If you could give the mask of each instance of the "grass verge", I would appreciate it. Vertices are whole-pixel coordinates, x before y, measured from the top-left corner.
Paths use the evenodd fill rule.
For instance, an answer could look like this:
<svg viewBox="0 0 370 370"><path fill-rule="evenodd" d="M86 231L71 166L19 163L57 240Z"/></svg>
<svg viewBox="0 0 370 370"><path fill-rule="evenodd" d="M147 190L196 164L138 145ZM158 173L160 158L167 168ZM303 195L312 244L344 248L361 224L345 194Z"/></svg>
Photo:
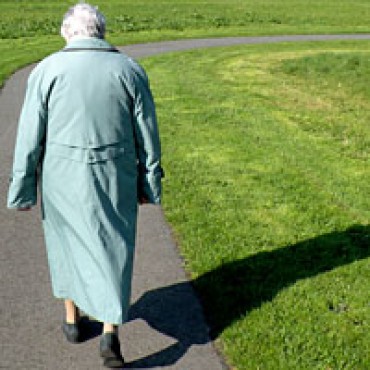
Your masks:
<svg viewBox="0 0 370 370"><path fill-rule="evenodd" d="M328 0L324 3L318 0L305 1L299 0L270 0L258 1L222 0L207 2L198 0L176 1L167 1L159 0L154 2L147 0L130 1L114 0L107 1L98 0L91 2L99 7L109 20L108 29L110 33L134 33L144 31L152 32L157 31L185 31L201 29L205 32L209 30L235 28L251 33L262 32L281 34L281 27L290 28L296 30L314 32L352 32L369 32L368 18L370 6L367 0L357 0L349 2L344 0ZM58 34L61 18L69 6L73 5L77 1L3 0L0 4L0 11L3 16L0 22L0 38L14 38Z"/></svg>
<svg viewBox="0 0 370 370"><path fill-rule="evenodd" d="M324 3L318 0L305 1L299 0L272 0L258 1L220 0L213 2L206 2L198 0L178 1L158 1L140 0L135 2L118 0L104 1L98 0L93 2L104 12L108 21L108 39L117 45L123 45L132 43L187 38L234 36L292 34L369 33L370 29L368 23L370 5L367 0L358 0L350 2L343 0L329 0ZM0 53L2 57L0 64L0 88L8 75L20 67L38 60L61 47L62 43L58 35L62 16L75 1L5 0L0 2Z"/></svg>
<svg viewBox="0 0 370 370"><path fill-rule="evenodd" d="M365 41L248 46L194 51L151 58L144 63L150 75L158 107L164 151L164 164L166 172L164 208L168 219L174 228L195 286L200 295L212 328L212 335L235 369L368 369L370 365L370 284L370 228L369 93L370 43Z"/></svg>

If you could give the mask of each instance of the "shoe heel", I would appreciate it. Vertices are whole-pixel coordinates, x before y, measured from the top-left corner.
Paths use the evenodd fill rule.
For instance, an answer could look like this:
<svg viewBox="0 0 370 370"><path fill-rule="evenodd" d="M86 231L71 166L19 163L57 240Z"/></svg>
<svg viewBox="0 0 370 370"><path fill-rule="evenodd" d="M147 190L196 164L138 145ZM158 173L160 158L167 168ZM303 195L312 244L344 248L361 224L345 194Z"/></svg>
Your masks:
<svg viewBox="0 0 370 370"><path fill-rule="evenodd" d="M70 324L64 321L63 320L62 329L62 330L68 342L73 343L79 343L80 341L80 334L78 324Z"/></svg>

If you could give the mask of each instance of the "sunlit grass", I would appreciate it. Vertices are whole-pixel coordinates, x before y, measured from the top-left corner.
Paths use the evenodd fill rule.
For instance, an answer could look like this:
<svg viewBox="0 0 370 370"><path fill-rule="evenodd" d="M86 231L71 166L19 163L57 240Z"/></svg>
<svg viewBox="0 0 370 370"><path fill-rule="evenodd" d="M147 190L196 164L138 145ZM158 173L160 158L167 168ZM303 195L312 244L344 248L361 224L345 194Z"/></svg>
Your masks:
<svg viewBox="0 0 370 370"><path fill-rule="evenodd" d="M208 2L198 0L178 1L151 1L147 0L131 1L114 0L108 1L97 0L90 3L98 6L106 14L109 21L108 26L109 33L130 33L144 31L182 31L200 29L206 34L208 29L212 32L218 29L239 29L239 32L252 33L279 33L283 30L294 32L363 32L369 31L368 18L370 6L366 0L347 1L341 0L337 1L329 0L324 3L318 0L304 1L300 0L256 1L223 0ZM77 1L5 0L0 2L0 11L3 16L0 22L0 38L12 38L58 34L61 17L69 6Z"/></svg>
<svg viewBox="0 0 370 370"><path fill-rule="evenodd" d="M333 43L254 46L197 51L152 58L145 61L152 83L157 102L164 148L164 163L166 171L164 206L167 217L174 229L188 268L204 304L214 338L220 338L220 346L236 369L366 369L370 366L369 347L370 302L369 235L370 206L369 107L368 93L370 44L366 42L348 43Z"/></svg>
<svg viewBox="0 0 370 370"><path fill-rule="evenodd" d="M99 7L107 18L108 29L107 36L108 40L117 45L124 45L132 43L188 38L232 36L239 35L258 35L332 33L363 33L370 32L369 22L370 3L365 0L348 1L344 0L332 0L324 2L317 0L310 1L294 0L275 0L257 1L221 0L213 2L194 0L184 2L178 1L151 1L147 0L133 1L112 0L108 1L97 0L90 2ZM9 74L22 66L41 59L46 54L59 49L62 44L59 34L61 18L68 8L77 1L3 0L0 4L0 53L1 57L0 72L0 88Z"/></svg>

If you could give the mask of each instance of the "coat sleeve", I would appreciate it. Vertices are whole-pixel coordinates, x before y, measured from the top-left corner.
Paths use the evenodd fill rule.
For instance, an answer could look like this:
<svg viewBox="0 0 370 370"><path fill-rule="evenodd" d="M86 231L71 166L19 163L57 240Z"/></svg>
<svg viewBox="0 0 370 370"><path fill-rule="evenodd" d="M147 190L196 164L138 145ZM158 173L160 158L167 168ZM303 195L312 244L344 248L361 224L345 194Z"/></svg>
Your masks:
<svg viewBox="0 0 370 370"><path fill-rule="evenodd" d="M7 204L8 208L23 208L35 205L37 201L37 169L39 162L46 130L47 110L44 97L42 91L42 70L36 67L31 74L28 80L25 98L20 116L14 154L12 173L10 177L10 181Z"/></svg>
<svg viewBox="0 0 370 370"><path fill-rule="evenodd" d="M155 106L151 91L149 86L149 82L145 72L140 66L136 66L134 76L134 130L138 163L138 196L144 196L150 203L159 204L161 201L161 179L164 175L161 165L161 148L156 115Z"/></svg>

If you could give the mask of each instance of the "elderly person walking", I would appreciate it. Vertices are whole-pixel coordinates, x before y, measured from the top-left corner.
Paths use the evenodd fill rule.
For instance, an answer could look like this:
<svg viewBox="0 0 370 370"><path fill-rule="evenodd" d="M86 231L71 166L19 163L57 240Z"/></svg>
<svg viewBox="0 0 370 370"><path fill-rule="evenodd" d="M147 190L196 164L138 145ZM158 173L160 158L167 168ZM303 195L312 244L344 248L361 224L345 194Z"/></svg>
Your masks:
<svg viewBox="0 0 370 370"><path fill-rule="evenodd" d="M129 305L134 255L138 203L159 203L161 195L160 145L154 105L146 74L138 64L105 41L105 18L95 7L82 3L70 8L64 17L61 32L67 43L64 49L51 55L39 63L29 77L25 99L19 122L7 207L27 211L36 204L37 184L40 183L42 218L54 297L65 299L66 317L61 325L68 342L77 342L81 340L80 310L104 323L99 351L106 367L122 367L124 363L118 337L118 326L126 321Z"/></svg>

